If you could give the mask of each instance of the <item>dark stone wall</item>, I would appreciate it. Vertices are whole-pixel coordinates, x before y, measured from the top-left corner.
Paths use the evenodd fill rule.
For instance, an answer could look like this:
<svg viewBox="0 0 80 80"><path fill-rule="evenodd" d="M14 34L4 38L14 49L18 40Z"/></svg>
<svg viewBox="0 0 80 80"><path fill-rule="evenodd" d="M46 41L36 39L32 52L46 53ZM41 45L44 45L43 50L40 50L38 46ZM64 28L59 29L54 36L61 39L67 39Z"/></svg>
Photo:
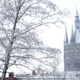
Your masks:
<svg viewBox="0 0 80 80"><path fill-rule="evenodd" d="M67 71L80 71L80 44L76 44L78 43L74 44L70 44L64 45L64 70Z"/></svg>

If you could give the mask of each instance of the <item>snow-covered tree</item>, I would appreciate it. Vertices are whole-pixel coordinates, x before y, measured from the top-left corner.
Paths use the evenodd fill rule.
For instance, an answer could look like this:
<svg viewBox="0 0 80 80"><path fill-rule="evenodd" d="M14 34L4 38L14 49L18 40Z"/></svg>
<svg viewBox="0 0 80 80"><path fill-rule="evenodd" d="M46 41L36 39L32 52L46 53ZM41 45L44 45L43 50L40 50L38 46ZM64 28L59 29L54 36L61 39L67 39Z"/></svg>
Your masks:
<svg viewBox="0 0 80 80"><path fill-rule="evenodd" d="M52 49L46 48L42 48L40 44L42 44L35 35L36 34L35 29L44 25L47 26L49 25L47 24L54 24L56 27L58 22L59 23L64 24L62 20L60 19L62 18L61 15L65 15L64 12L57 7L56 4L55 4L49 0L0 0L0 53L1 51L0 64L1 64L0 67L2 70L2 80L4 80L6 73L9 67L9 66L14 65L19 65L24 66L28 68L29 68L28 65L27 66L23 64L20 63L23 63L25 60L26 64L31 64L30 63L30 59L35 59L41 62L42 62L42 61L34 57L32 53L35 51L41 51L39 52L43 51L42 52L46 51L50 51Z"/></svg>

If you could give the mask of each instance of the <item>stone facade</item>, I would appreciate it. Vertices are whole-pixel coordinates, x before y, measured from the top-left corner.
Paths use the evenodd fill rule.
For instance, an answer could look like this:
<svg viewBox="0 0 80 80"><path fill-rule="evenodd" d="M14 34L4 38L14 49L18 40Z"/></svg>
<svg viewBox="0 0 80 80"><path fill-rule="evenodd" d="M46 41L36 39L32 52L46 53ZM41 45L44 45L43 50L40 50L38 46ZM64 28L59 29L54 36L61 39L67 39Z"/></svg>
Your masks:
<svg viewBox="0 0 80 80"><path fill-rule="evenodd" d="M78 43L73 43L75 44L68 44L64 45L64 70L67 71L80 71L80 43L76 44Z"/></svg>

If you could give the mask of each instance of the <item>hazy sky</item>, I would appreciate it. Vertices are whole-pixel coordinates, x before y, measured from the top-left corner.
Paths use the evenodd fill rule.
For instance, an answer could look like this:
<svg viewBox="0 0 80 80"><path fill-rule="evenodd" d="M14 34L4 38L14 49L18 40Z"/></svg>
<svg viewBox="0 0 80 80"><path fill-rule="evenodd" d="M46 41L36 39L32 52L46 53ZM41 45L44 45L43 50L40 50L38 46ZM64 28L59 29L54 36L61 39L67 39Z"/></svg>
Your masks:
<svg viewBox="0 0 80 80"><path fill-rule="evenodd" d="M58 3L58 6L62 9L66 8L67 9L70 11L69 18L68 16L66 20L68 23L69 24L73 25L71 24L74 23L74 17L76 13L76 7L78 11L80 14L80 0L51 0L54 1L57 5ZM68 18L70 21L67 20Z"/></svg>
<svg viewBox="0 0 80 80"><path fill-rule="evenodd" d="M80 13L79 9L80 5L80 0L51 0L58 5L60 9L61 7L62 11L64 9L66 9L70 11L71 12L67 15L69 16L66 16L66 18L64 20L67 26L68 32L69 37L70 35L72 25L74 25L74 20L75 16L74 18L76 11L76 6L78 10ZM43 30L43 34L41 36L43 40L44 38L44 42L47 46L48 45L52 47L58 47L62 48L63 42L64 37L63 39L64 34L64 30L61 26L61 28L57 28L55 27L50 29L46 28Z"/></svg>
<svg viewBox="0 0 80 80"><path fill-rule="evenodd" d="M74 21L76 12L76 8L80 14L80 0L57 0L53 0L56 2L57 1L57 3L60 7L61 5L61 8L65 8L69 10L70 12L69 16L66 18L67 27L68 31L68 35L70 36L71 28L72 26L75 27L74 25Z"/></svg>
<svg viewBox="0 0 80 80"><path fill-rule="evenodd" d="M73 27L74 25L74 20L76 12L76 6L78 11L80 14L79 6L80 8L80 0L51 0L58 5L61 9L66 9L70 11L70 12L66 18L64 20L67 26L68 32L69 37L70 35L72 25ZM55 28L53 28L50 30L46 28L46 30L44 30L44 34L41 35L44 40L44 43L52 47L60 47L61 48L63 44L63 40L64 32L63 30L65 29L61 28L60 29L53 27ZM45 40L44 38L45 36Z"/></svg>
<svg viewBox="0 0 80 80"><path fill-rule="evenodd" d="M74 12L76 7L77 7L79 11L80 4L80 0L52 0L55 2L62 8L66 8L70 10L72 13L73 15L74 13L72 12Z"/></svg>

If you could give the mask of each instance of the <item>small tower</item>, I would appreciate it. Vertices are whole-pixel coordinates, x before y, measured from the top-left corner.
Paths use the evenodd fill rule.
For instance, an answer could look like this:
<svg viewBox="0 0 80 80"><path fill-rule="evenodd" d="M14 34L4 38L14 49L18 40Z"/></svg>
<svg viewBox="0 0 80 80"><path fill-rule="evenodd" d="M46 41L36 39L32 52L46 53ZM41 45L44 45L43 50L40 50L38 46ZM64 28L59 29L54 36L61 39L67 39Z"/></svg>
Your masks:
<svg viewBox="0 0 80 80"><path fill-rule="evenodd" d="M75 21L75 26L76 30L79 29L80 29L79 24L79 14L77 8L76 10Z"/></svg>
<svg viewBox="0 0 80 80"><path fill-rule="evenodd" d="M79 14L77 9L76 8L76 12L75 21L75 41L76 43L80 43L80 31L79 18Z"/></svg>
<svg viewBox="0 0 80 80"><path fill-rule="evenodd" d="M73 31L73 27L72 25L71 34L71 38L70 43L73 44L71 43L76 43L76 40L75 42L76 38L76 34L74 30Z"/></svg>
<svg viewBox="0 0 80 80"><path fill-rule="evenodd" d="M64 43L67 44L69 43L68 38L67 28L65 26L65 39Z"/></svg>

